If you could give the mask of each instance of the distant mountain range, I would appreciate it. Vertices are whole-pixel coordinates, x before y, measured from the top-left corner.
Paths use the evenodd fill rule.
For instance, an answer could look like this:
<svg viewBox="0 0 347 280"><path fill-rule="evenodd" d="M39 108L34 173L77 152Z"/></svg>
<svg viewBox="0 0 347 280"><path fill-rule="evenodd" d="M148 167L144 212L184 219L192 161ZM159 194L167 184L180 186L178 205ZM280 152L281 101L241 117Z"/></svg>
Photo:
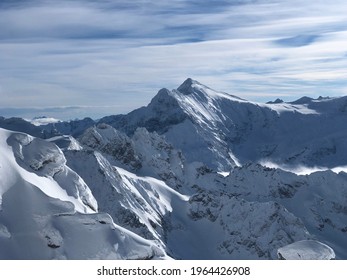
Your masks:
<svg viewBox="0 0 347 280"><path fill-rule="evenodd" d="M347 259L347 172L347 129L347 97L313 99L306 97L288 103L278 100L264 104L251 102L223 92L218 92L192 79L188 79L175 90L161 89L148 105L124 115L108 116L96 121L89 118L66 122L43 118L31 122L20 118L0 118L0 227L0 259L7 259L164 259L168 258L187 259L275 259L281 256L294 256L285 249L301 247L289 244L309 244L304 255L310 258L328 258ZM320 255L310 253L311 240L319 248L323 248Z"/></svg>

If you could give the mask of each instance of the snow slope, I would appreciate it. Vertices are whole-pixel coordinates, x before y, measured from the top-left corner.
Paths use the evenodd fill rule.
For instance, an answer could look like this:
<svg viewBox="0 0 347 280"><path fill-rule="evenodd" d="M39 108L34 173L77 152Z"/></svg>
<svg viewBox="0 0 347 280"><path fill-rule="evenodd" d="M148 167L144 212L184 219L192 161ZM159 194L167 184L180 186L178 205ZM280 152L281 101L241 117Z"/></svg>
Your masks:
<svg viewBox="0 0 347 280"><path fill-rule="evenodd" d="M67 165L77 172L87 182L99 204L99 209L110 214L116 223L136 233L145 238L157 240L165 248L165 230L164 220L173 210L173 204L189 200L187 196L183 196L174 189L176 176L173 172L176 165L180 172L183 164L178 153L159 136L141 128L130 138L111 127L107 125L100 124L89 129L79 138L84 149L65 150L65 155L67 159ZM166 182L172 183L173 187L169 187Z"/></svg>
<svg viewBox="0 0 347 280"><path fill-rule="evenodd" d="M280 259L293 260L330 260L335 258L335 254L333 250L328 246L320 242L308 240L303 240L288 245L284 247L278 249L278 255Z"/></svg>
<svg viewBox="0 0 347 280"><path fill-rule="evenodd" d="M162 243L163 232L162 225L162 219L167 213L172 211L171 201L176 199L181 200L188 200L161 181L152 177L142 177L128 171L120 167L114 167L103 155L98 152L78 151L70 151L66 152L67 164L79 173L88 184L99 204L100 211L109 213L116 223L134 232L147 239L155 239Z"/></svg>
<svg viewBox="0 0 347 280"><path fill-rule="evenodd" d="M52 143L21 133L11 132L0 128L0 143L1 147L0 162L0 259L131 259L162 258L166 255L155 242L148 241L114 224L110 216L104 213L97 213L97 203L86 184L76 173L66 166L64 156L60 149Z"/></svg>

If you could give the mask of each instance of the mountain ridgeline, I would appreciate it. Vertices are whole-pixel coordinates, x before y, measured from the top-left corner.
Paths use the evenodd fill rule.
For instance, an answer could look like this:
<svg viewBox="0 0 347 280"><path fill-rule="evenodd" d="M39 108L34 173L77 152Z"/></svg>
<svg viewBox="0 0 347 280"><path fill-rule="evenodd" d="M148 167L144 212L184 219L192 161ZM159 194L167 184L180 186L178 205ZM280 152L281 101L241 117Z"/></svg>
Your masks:
<svg viewBox="0 0 347 280"><path fill-rule="evenodd" d="M318 259L347 259L347 226L347 172L346 124L347 120L347 97L314 99L305 97L293 102L278 100L264 104L248 101L226 93L216 91L192 79L188 79L175 90L161 89L148 105L124 115L107 116L97 121L90 119L35 125L20 118L0 119L1 152L0 165L1 177L8 177L0 185L0 246L5 249L0 254L1 259L31 258L150 259L261 259L296 258L292 248L300 248L302 257ZM28 245L26 253L15 249L18 244L29 244L32 240L38 246L36 251ZM94 246L89 246L82 255L84 243L93 243L94 237L100 241ZM26 200L18 209L11 204L15 199ZM80 240L70 247L75 238ZM14 225L15 218L21 225Z"/></svg>

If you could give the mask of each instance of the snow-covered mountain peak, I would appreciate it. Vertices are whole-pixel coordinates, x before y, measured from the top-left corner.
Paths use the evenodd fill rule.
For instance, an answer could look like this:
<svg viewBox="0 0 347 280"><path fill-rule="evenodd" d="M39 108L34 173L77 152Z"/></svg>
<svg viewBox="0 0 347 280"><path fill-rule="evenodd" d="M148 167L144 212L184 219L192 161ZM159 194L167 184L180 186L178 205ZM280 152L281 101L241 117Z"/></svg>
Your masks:
<svg viewBox="0 0 347 280"><path fill-rule="evenodd" d="M166 88L162 88L162 89L158 91L157 95L153 98L148 106L150 110L151 110L155 113L160 114L166 114L170 113L170 114L174 113L177 108L179 107L177 101L174 96L173 96L171 91Z"/></svg>
<svg viewBox="0 0 347 280"><path fill-rule="evenodd" d="M87 129L79 139L80 139L81 143L91 148L94 148L103 146L108 144L113 141L113 143L117 139L118 141L122 141L127 140L128 137L123 133L118 131L111 126L103 123L100 123L95 126L93 126Z"/></svg>
<svg viewBox="0 0 347 280"><path fill-rule="evenodd" d="M314 99L304 98L294 103L283 102L279 100L267 104L248 101L239 98L210 88L193 79L189 78L177 89L169 90L165 88L159 91L148 106L140 108L126 115L116 116L103 118L100 122L104 122L125 133L129 136L133 135L138 127L144 127L151 133L155 131L160 135L165 135L166 141L174 146L178 150L182 151L187 163L200 162L219 171L228 171L230 167L251 161L257 162L264 159L276 163L314 165L333 167L346 165L346 157L347 151L343 147L344 130L335 128L345 125L347 115L347 97Z"/></svg>
<svg viewBox="0 0 347 280"><path fill-rule="evenodd" d="M201 83L197 81L190 78L189 78L183 82L177 89L178 90L173 90L173 92L178 93L180 93L184 95L196 95L194 96L200 97L200 101L205 102L207 102L213 99L219 98L232 100L237 101L243 101L248 102L236 96L231 95L227 93L216 91Z"/></svg>
<svg viewBox="0 0 347 280"><path fill-rule="evenodd" d="M221 103L225 102L225 100L229 100L231 96L227 94L215 91L200 83L189 78L176 90L172 90L171 94L177 101L179 105L187 115L188 115L198 123L206 123L206 121L213 122L217 121L220 122L221 120L220 115L223 113L220 107Z"/></svg>
<svg viewBox="0 0 347 280"><path fill-rule="evenodd" d="M197 112L203 112L201 105L208 111L211 112L215 111L220 113L220 115L227 114L226 108L237 107L231 110L237 111L241 109L238 107L247 107L249 111L257 110L260 106L264 110L270 110L279 114L286 112L296 112L302 114L319 114L314 108L309 108L309 107L313 101L322 101L327 99L325 98L314 99L307 97L303 97L293 102L286 103L279 99L273 102L269 102L266 104L249 101L228 93L217 91L195 80L188 78L184 83L175 90L173 90L171 94L179 103L182 108L190 107L191 108L198 108ZM213 118L214 117L208 114L204 114L205 117Z"/></svg>
<svg viewBox="0 0 347 280"><path fill-rule="evenodd" d="M313 100L315 99L305 96L303 97L302 97L292 102L289 103L291 104L308 104Z"/></svg>
<svg viewBox="0 0 347 280"><path fill-rule="evenodd" d="M187 78L177 89L178 91L186 95L191 94L193 92L195 84L196 85L201 85L200 83L190 78Z"/></svg>

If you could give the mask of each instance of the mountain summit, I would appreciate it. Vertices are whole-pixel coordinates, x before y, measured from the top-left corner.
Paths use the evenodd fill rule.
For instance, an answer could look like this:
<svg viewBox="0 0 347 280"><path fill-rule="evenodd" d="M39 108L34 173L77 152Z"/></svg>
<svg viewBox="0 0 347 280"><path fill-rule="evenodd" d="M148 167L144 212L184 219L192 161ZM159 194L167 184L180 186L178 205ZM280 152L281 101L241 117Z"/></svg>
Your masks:
<svg viewBox="0 0 347 280"><path fill-rule="evenodd" d="M190 78L187 79L176 89L180 92L187 95L191 93L192 93L193 89L193 85L196 84L201 84L197 82Z"/></svg>
<svg viewBox="0 0 347 280"><path fill-rule="evenodd" d="M190 78L189 78L186 80L178 87L176 92L178 92L184 95L199 95L200 97L204 96L204 100L206 101L210 98L218 98L216 97L230 99L243 100L237 96L233 96L223 92L219 92L214 90L199 82Z"/></svg>

